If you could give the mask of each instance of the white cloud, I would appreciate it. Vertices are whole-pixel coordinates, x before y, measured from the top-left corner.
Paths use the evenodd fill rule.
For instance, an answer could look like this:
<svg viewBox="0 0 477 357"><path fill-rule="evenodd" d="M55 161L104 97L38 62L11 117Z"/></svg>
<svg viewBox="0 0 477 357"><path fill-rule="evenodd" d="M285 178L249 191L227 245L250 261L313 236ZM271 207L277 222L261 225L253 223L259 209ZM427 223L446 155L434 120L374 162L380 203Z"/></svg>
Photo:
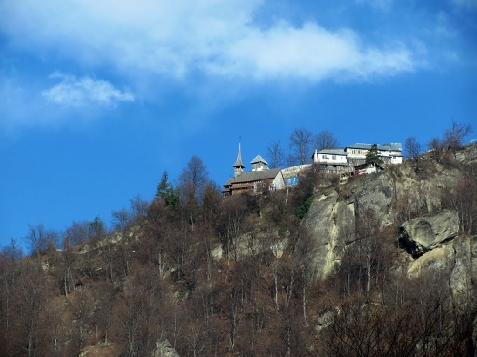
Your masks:
<svg viewBox="0 0 477 357"><path fill-rule="evenodd" d="M258 31L252 32L250 36L234 43L224 57L224 62L217 64L212 64L210 70L226 74L234 71L236 75L251 76L261 79L281 77L298 77L315 81L330 78L340 79L345 78L367 78L372 75L390 75L400 72L412 71L414 67L411 53L402 45L397 45L392 49L384 50L371 47L365 47L355 33L347 29L336 32L331 32L313 23L308 23L300 28L295 28L288 25L283 25L264 32Z"/></svg>
<svg viewBox="0 0 477 357"><path fill-rule="evenodd" d="M0 3L0 29L9 36L16 45L28 50L52 51L60 56L87 66L110 66L129 76L152 73L178 78L182 78L196 71L212 76L239 77L259 79L298 78L315 81L331 78L337 80L390 75L414 70L416 65L412 51L403 44L382 48L378 45L368 45L351 29L332 30L325 29L315 22L309 22L297 27L280 20L265 28L253 20L263 3L259 0L204 0L191 2L186 0L166 1L142 0L140 4L124 0L84 0L80 2L59 2L55 0L19 0ZM66 101L62 96L67 95L73 103L76 96L85 97L84 90L63 82L48 92L48 97ZM390 0L381 0L377 3L387 4Z"/></svg>
<svg viewBox="0 0 477 357"><path fill-rule="evenodd" d="M134 96L130 93L121 91L115 88L109 81L93 79L88 77L77 79L75 76L58 73L54 73L49 78L59 78L60 82L48 90L42 92L42 96L51 102L67 106L77 107L91 104L110 105L114 105L118 102L129 101L134 101Z"/></svg>

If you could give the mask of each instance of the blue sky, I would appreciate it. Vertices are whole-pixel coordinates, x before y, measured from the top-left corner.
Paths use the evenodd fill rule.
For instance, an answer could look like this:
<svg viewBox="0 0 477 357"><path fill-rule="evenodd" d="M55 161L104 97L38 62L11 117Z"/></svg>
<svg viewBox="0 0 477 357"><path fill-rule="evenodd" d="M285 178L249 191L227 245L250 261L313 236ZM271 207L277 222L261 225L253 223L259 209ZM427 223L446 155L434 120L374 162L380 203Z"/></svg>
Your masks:
<svg viewBox="0 0 477 357"><path fill-rule="evenodd" d="M315 133L325 130L332 132L342 145L358 142L404 142L408 136L415 136L422 144L443 133L453 120L471 124L477 131L477 0L415 1L380 0L330 1L235 0L165 1L159 0L115 1L0 0L0 148L2 173L0 177L0 245L8 244L11 238L19 240L27 233L28 225L42 224L47 228L63 230L75 221L92 220L98 215L109 223L112 211L126 207L135 195L151 200L163 171L167 169L173 182L193 155L200 156L213 179L221 186L232 173L240 135L244 162L248 164L258 153L266 157L266 148L271 141L280 140L285 147L292 129L302 126Z"/></svg>

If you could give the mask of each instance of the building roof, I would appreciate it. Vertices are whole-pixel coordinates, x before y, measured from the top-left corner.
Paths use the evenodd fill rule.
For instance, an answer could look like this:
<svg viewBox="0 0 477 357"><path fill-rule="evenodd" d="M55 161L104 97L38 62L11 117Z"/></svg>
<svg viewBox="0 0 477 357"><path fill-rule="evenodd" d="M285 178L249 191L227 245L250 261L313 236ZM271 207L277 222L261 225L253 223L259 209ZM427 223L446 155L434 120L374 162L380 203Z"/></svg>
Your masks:
<svg viewBox="0 0 477 357"><path fill-rule="evenodd" d="M318 152L318 154L339 155L341 155L346 156L347 154L343 148L335 148L333 149L324 149Z"/></svg>
<svg viewBox="0 0 477 357"><path fill-rule="evenodd" d="M262 171L244 172L239 175L235 178L230 178L223 186L230 186L234 184L239 184L247 182L251 182L269 179L274 179L280 173L280 169L276 169L264 170Z"/></svg>
<svg viewBox="0 0 477 357"><path fill-rule="evenodd" d="M239 167L243 168L245 167L242 160L241 153L241 149L240 144L239 142L239 147L237 160L236 161L233 166L234 167Z"/></svg>
<svg viewBox="0 0 477 357"><path fill-rule="evenodd" d="M251 164L260 163L265 163L263 164L267 165L269 164L265 161L266 160L262 158L261 155L257 155L251 162Z"/></svg>
<svg viewBox="0 0 477 357"><path fill-rule="evenodd" d="M377 149L381 151L402 151L402 147L401 143L390 143L392 144L377 145ZM346 148L361 149L370 150L373 144L360 143L356 143L346 147Z"/></svg>

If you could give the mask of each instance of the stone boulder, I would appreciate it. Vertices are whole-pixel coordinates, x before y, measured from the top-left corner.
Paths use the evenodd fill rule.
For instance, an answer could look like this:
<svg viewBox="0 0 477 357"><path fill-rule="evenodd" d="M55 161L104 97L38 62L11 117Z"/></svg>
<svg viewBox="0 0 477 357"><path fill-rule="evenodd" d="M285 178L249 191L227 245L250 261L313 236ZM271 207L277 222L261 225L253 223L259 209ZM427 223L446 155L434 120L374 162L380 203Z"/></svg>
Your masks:
<svg viewBox="0 0 477 357"><path fill-rule="evenodd" d="M408 270L408 276L411 278L417 278L423 274L431 272L444 271L450 271L453 267L455 257L454 250L452 245L446 245L431 250L426 252L421 256L417 259L411 261L409 265Z"/></svg>
<svg viewBox="0 0 477 357"><path fill-rule="evenodd" d="M404 223L400 228L400 237L399 242L409 253L416 257L436 247L440 244L456 237L459 229L459 221L457 213L455 211L445 210L431 216L416 218Z"/></svg>
<svg viewBox="0 0 477 357"><path fill-rule="evenodd" d="M179 357L179 355L167 339L163 338L163 339L158 340L154 349L152 353L152 357Z"/></svg>

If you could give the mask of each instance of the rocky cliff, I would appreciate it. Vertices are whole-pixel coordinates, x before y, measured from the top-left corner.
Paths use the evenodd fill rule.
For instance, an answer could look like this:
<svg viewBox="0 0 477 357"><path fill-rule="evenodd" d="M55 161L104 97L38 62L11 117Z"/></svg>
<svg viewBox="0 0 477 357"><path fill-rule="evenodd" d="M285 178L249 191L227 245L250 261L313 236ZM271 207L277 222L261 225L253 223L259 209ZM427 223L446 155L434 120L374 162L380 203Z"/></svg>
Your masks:
<svg viewBox="0 0 477 357"><path fill-rule="evenodd" d="M346 183L334 187L330 186L315 193L315 199L303 221L316 243L315 276L321 280L339 269L345 251L355 242L357 221L373 213L381 228L386 228L395 235L395 243L409 276L416 277L425 270L445 269L451 270L450 283L453 293L463 299L469 291L468 285L477 271L477 237L459 236L459 218L456 211L443 209L443 199L466 173L475 168L477 161L477 149L475 144L456 154L452 165L443 165L424 158L421 166L425 172L416 173L415 167L409 162L388 169L382 172L352 178Z"/></svg>

